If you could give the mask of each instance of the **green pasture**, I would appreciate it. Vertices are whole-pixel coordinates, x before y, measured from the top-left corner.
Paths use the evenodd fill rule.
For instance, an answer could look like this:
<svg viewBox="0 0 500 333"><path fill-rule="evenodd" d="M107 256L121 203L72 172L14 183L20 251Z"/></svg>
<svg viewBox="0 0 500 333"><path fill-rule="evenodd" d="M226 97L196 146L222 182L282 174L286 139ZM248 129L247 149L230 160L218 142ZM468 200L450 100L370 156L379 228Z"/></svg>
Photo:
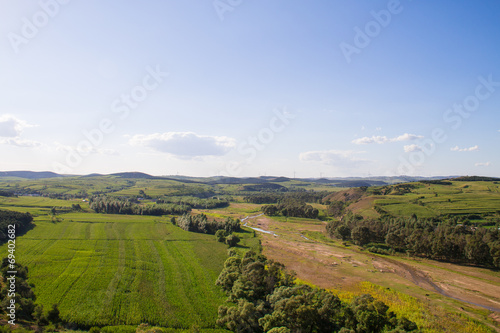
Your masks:
<svg viewBox="0 0 500 333"><path fill-rule="evenodd" d="M133 325L144 323L166 327L189 328L195 324L202 328L215 328L218 306L223 303L225 296L215 284L217 277L223 266L228 247L216 242L214 236L186 232L171 224L167 218L85 213L60 214L61 222L44 221L42 216L36 223L36 227L17 239L16 257L20 263L29 267L30 281L34 283L37 302L48 308L57 303L61 311L61 315L66 321L86 326ZM5 245L0 250L7 253Z"/></svg>
<svg viewBox="0 0 500 333"><path fill-rule="evenodd" d="M375 205L396 216L408 216L415 214L420 217L433 217L447 215L456 215L479 214L493 216L500 212L500 185L490 182L452 182L452 185L417 184L418 188L412 189L411 193L407 193L403 195L396 195L376 196Z"/></svg>

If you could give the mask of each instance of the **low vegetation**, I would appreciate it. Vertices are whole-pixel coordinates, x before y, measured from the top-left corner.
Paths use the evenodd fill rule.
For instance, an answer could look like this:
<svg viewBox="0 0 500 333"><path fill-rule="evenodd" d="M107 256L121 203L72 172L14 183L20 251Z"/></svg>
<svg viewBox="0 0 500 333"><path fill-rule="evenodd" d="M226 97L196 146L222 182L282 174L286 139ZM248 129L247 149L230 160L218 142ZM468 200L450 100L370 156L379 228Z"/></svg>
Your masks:
<svg viewBox="0 0 500 333"><path fill-rule="evenodd" d="M284 266L252 252L247 252L243 258L231 257L226 260L224 267L216 283L222 287L229 297L227 301L236 306L220 306L218 324L234 332L289 332L293 333L306 332L410 332L418 330L417 325L406 318L399 318L392 312L388 312L388 306L367 294L355 298L349 303L343 302L335 295L323 289L311 287L307 285L297 285L293 276L285 270Z"/></svg>

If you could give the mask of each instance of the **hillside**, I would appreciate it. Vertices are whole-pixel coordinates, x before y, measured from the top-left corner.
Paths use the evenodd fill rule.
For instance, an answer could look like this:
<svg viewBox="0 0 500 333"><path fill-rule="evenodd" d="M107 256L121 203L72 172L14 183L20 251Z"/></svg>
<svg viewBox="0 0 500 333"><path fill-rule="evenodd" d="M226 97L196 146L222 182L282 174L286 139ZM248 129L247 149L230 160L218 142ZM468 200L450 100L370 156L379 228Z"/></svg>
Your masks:
<svg viewBox="0 0 500 333"><path fill-rule="evenodd" d="M494 225L500 216L500 185L498 181L486 181L479 179L462 178L458 179L450 179L442 181L424 181L386 186L371 187L364 191L360 189L350 189L332 194L325 198L324 201L341 201L348 204L347 208L353 212L368 217L387 215L398 217L408 217L414 215L424 218L435 218L456 216L461 217L466 217L476 223L487 225Z"/></svg>

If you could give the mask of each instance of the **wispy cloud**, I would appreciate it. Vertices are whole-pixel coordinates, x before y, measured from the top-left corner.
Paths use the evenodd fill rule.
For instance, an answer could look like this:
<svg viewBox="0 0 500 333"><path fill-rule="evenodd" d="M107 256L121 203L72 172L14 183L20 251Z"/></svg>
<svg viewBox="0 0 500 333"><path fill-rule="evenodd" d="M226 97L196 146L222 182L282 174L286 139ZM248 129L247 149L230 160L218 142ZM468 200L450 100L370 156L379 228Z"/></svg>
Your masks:
<svg viewBox="0 0 500 333"><path fill-rule="evenodd" d="M405 145L404 147L404 151L407 152L417 152L422 151L422 148L419 146L415 144L410 144L412 145Z"/></svg>
<svg viewBox="0 0 500 333"><path fill-rule="evenodd" d="M478 145L473 146L468 148L461 148L458 146L454 146L456 147L451 148L451 151L466 152L476 151L480 149L479 148Z"/></svg>
<svg viewBox="0 0 500 333"><path fill-rule="evenodd" d="M385 136L379 136L365 137L353 140L352 143L357 144L372 144L374 143L379 144L383 144L387 143L396 142L410 141L423 138L423 136L412 134L406 133L399 136L393 138L389 138Z"/></svg>
<svg viewBox="0 0 500 333"><path fill-rule="evenodd" d="M182 158L192 158L206 156L221 156L226 154L236 146L236 140L225 136L211 136L201 135L191 132L168 132L164 133L158 133L147 135L134 135L129 141L130 145L148 147L160 152L167 153Z"/></svg>
<svg viewBox="0 0 500 333"><path fill-rule="evenodd" d="M31 140L23 139L16 137L12 138L0 138L0 144L4 144L11 145L24 148L34 148L43 146L44 145L40 142Z"/></svg>
<svg viewBox="0 0 500 333"><path fill-rule="evenodd" d="M491 164L491 162L486 162L484 163L475 163L475 166L480 167L489 167Z"/></svg>
<svg viewBox="0 0 500 333"><path fill-rule="evenodd" d="M0 116L0 137L8 138L12 138L19 137L24 129L30 127L34 127L34 125L30 125L25 121L17 118L11 115L6 114Z"/></svg>

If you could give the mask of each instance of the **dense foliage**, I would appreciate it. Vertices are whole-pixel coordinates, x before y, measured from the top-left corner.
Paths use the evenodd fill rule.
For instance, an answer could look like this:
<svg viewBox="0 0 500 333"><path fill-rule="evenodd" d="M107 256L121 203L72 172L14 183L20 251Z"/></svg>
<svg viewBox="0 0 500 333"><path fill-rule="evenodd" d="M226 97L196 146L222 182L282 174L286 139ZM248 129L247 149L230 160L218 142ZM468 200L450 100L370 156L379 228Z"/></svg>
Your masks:
<svg viewBox="0 0 500 333"><path fill-rule="evenodd" d="M288 217L296 217L309 218L313 219L317 218L319 213L318 209L312 207L304 202L294 198L286 198L279 201L277 205L265 205L261 207L262 212L266 215L270 216L281 215Z"/></svg>
<svg viewBox="0 0 500 333"><path fill-rule="evenodd" d="M0 196L9 197L15 196L14 195L14 193L9 191L0 190Z"/></svg>
<svg viewBox="0 0 500 333"><path fill-rule="evenodd" d="M224 230L228 235L234 232L240 231L240 224L238 220L227 218L223 221L209 220L205 214L192 215L188 214L185 214L177 219L177 225L184 230L188 231L215 235L218 230Z"/></svg>
<svg viewBox="0 0 500 333"><path fill-rule="evenodd" d="M4 242L8 239L7 234L8 236L8 225L15 225L15 231L16 235L20 235L24 233L29 230L32 226L33 216L29 213L23 213L12 211L0 210L0 242Z"/></svg>
<svg viewBox="0 0 500 333"><path fill-rule="evenodd" d="M185 205L169 204L161 204L145 205L133 203L129 199L113 198L102 196L93 196L89 202L89 207L98 213L113 214L145 215L149 215L158 216L170 214L179 215L189 212L191 208Z"/></svg>
<svg viewBox="0 0 500 333"><path fill-rule="evenodd" d="M1 309L6 312L7 306L9 306L11 298L15 300L15 316L16 322L18 318L28 320L32 320L32 314L35 308L35 303L36 297L32 289L32 285L28 284L28 268L17 263L14 263L14 268L9 268L10 263L8 258L3 258L0 269L1 274L4 280L4 284L0 291L0 299ZM6 278L11 275L6 271L16 271L15 278L15 297L9 297L9 284Z"/></svg>
<svg viewBox="0 0 500 333"><path fill-rule="evenodd" d="M322 201L323 198L329 194L329 192L321 191L296 191L292 192L281 193L269 192L263 192L255 194L248 195L243 198L243 200L249 203L262 204L273 204L277 203L281 200L291 199L295 199L304 202L318 203Z"/></svg>
<svg viewBox="0 0 500 333"><path fill-rule="evenodd" d="M243 258L231 257L226 260L224 267L216 283L228 294L228 301L236 306L220 306L217 323L221 326L235 332L286 332L290 333L313 332L408 332L417 330L417 326L405 318L398 319L393 312L388 312L388 307L382 302L375 300L371 295L364 295L356 298L350 303L344 303L335 295L323 289L315 288L305 285L295 285L293 276L284 270L283 265L249 251Z"/></svg>
<svg viewBox="0 0 500 333"><path fill-rule="evenodd" d="M208 209L223 208L229 206L229 201L224 199L216 198L218 197L205 199L204 198L190 197L175 197L168 197L161 199L159 199L155 202L158 204L165 204L163 203L171 204L175 204L181 206L186 206L190 207L194 209Z"/></svg>
<svg viewBox="0 0 500 333"><path fill-rule="evenodd" d="M457 218L446 221L435 221L427 219L419 219L414 216L410 218L400 218L388 217L377 219L365 219L358 215L348 214L343 217L342 221L332 221L327 224L327 232L329 236L344 240L350 240L359 245L365 245L371 243L384 243L395 251L403 251L415 256L425 257L438 260L462 262L478 265L500 267L500 231L496 228L486 228L469 226L459 222Z"/></svg>

